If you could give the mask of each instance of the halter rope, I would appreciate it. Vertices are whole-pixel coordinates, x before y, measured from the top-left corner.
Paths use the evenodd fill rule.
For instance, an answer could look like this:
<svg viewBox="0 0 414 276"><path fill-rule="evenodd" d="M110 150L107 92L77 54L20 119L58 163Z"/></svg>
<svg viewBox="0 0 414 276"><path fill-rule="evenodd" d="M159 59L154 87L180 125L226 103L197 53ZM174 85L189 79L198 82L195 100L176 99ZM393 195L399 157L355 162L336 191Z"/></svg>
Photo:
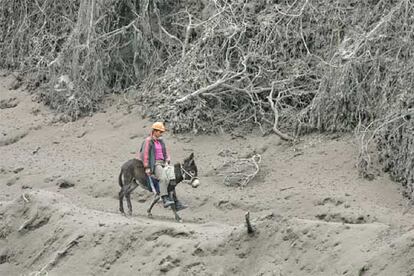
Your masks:
<svg viewBox="0 0 414 276"><path fill-rule="evenodd" d="M183 180L185 180L184 175L184 173L188 176L190 177L190 182L192 183L195 179L199 179L198 178L193 176L194 175L190 173L184 169L181 163L179 163L180 165L181 172L183 176Z"/></svg>

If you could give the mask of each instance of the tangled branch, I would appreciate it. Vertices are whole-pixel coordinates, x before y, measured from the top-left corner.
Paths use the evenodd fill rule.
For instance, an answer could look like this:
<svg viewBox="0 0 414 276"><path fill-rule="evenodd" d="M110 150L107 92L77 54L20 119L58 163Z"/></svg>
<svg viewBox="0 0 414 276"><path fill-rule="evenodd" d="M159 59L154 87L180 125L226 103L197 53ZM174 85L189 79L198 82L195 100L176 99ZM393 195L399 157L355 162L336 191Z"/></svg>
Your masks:
<svg viewBox="0 0 414 276"><path fill-rule="evenodd" d="M224 184L228 186L238 186L242 188L246 187L251 180L256 176L260 169L259 165L261 161L261 156L258 154L254 154L251 158L243 159L233 159L225 163L221 169L220 167L220 174L224 176Z"/></svg>
<svg viewBox="0 0 414 276"><path fill-rule="evenodd" d="M319 0L277 1L215 1L83 0L70 1L58 0L14 1L0 0L0 66L17 71L27 76L29 88L43 88L37 92L44 102L73 120L97 110L106 94L128 92L133 95L149 117L167 122L173 131L213 132L260 128L263 134L273 132L288 141L312 131L355 131L361 142L360 166L362 173L369 176L371 141L376 143L379 160L395 179L402 182L411 198L414 190L412 120L411 110L414 106L412 91L414 61L413 46L414 3L406 0L376 1L323 1Z"/></svg>

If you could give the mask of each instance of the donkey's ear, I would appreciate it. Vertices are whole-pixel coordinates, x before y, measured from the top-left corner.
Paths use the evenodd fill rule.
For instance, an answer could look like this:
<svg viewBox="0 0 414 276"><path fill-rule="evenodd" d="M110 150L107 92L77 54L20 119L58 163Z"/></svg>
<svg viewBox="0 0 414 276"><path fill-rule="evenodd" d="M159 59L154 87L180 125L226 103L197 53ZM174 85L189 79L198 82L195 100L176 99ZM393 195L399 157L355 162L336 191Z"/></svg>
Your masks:
<svg viewBox="0 0 414 276"><path fill-rule="evenodd" d="M189 157L188 160L193 160L194 158L194 153L192 152Z"/></svg>

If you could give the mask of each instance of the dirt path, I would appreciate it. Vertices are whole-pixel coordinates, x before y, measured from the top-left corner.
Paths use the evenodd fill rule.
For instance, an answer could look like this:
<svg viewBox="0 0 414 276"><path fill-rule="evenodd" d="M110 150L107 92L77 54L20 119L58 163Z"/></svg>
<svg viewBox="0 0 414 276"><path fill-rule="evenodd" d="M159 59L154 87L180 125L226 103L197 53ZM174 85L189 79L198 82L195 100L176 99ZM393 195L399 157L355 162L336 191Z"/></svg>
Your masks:
<svg viewBox="0 0 414 276"><path fill-rule="evenodd" d="M113 98L105 111L72 123L60 123L52 112L42 105L34 102L26 92L7 89L13 80L10 76L0 78L0 100L3 104L0 113L0 275L40 274L47 272L51 275L118 275L122 273L145 275L410 275L414 273L414 266L411 261L414 236L412 223L414 211L406 206L399 190L399 185L390 181L387 175L380 173L371 181L360 178L355 166L358 147L350 136L314 135L307 137L297 145L290 146L279 140L277 136L233 135L200 136L166 134L166 140L170 144L174 163L180 161L193 151L201 176L202 186L196 189L183 185L178 187L179 196L191 207L181 213L185 221L182 225L174 222L171 212L158 206L153 209L154 220L146 219L145 214L151 195L137 189L133 196L134 217L124 217L118 214L117 178L121 164L133 156L143 137L148 134L150 122L140 117L138 108L127 112L120 99ZM227 159L250 156L254 153L261 154L260 173L243 189L225 186L222 165ZM248 236L243 224L245 211L249 211L257 231L255 236ZM56 184L63 179L75 185L67 189L59 188Z"/></svg>

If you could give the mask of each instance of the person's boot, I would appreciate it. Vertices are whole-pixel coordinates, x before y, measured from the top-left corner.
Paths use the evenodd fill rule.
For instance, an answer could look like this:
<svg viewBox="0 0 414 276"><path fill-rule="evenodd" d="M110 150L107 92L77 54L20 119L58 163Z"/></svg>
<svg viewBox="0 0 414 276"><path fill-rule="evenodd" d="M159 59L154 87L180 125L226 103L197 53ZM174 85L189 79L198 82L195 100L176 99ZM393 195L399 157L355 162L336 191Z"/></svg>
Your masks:
<svg viewBox="0 0 414 276"><path fill-rule="evenodd" d="M174 204L174 201L171 200L168 195L164 195L166 196L162 196L162 199L164 208L170 207L170 206Z"/></svg>
<svg viewBox="0 0 414 276"><path fill-rule="evenodd" d="M176 198L175 205L176 211L180 211L185 209L189 207L188 206L184 204L177 199Z"/></svg>

